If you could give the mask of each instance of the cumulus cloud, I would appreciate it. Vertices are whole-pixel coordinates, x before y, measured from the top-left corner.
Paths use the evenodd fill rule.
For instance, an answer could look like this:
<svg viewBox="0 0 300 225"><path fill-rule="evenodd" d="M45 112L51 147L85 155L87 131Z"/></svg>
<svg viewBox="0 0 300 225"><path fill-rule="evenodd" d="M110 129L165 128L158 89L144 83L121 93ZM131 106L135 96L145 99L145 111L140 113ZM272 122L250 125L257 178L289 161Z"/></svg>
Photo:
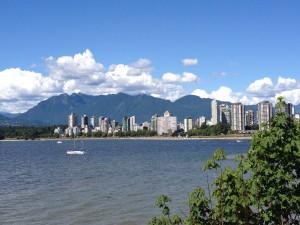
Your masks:
<svg viewBox="0 0 300 225"><path fill-rule="evenodd" d="M168 72L163 74L162 79L165 83L177 83L181 82L185 83L196 82L198 80L198 76L192 73L188 72L184 72L182 75Z"/></svg>
<svg viewBox="0 0 300 225"><path fill-rule="evenodd" d="M274 95L274 86L272 81L271 78L267 77L264 77L264 78L257 80L250 84L247 89L247 92L254 95L255 96L260 96L269 97Z"/></svg>
<svg viewBox="0 0 300 225"><path fill-rule="evenodd" d="M300 88L298 88L296 89L283 91L277 94L276 94L275 98L280 97L278 96L283 96L286 100L287 101L292 103L296 105L299 104L300 104Z"/></svg>
<svg viewBox="0 0 300 225"><path fill-rule="evenodd" d="M22 112L30 108L39 102L51 96L63 93L73 93L80 92L93 95L106 94L113 94L121 92L132 94L140 94L142 93L171 100L175 100L187 94L186 86L190 83L197 82L199 79L197 75L189 72L183 72L182 74L166 72L159 78L152 74L153 70L151 60L144 58L139 59L131 64L116 64L108 65L106 69L101 63L97 61L90 50L86 50L73 56L47 57L46 64L49 74L43 74L18 68L12 68L0 71L0 111L18 112ZM212 98L224 101L236 102L239 101L245 104L255 104L263 100L269 100L274 101L277 96L281 95L294 104L300 104L300 88L299 81L294 78L279 76L277 82L273 82L271 78L267 77L253 81L244 93L235 92L230 87L222 86L215 90L208 92L203 89L196 89L191 93L202 98Z"/></svg>
<svg viewBox="0 0 300 225"><path fill-rule="evenodd" d="M207 93L205 90L199 89L194 90L191 94L194 95L198 96L202 98L209 98L216 99L222 101L237 102L240 100L240 96L241 94L233 92L231 88L224 86L222 86L215 90L210 93Z"/></svg>
<svg viewBox="0 0 300 225"><path fill-rule="evenodd" d="M247 88L246 93L234 92L231 88L223 86L220 87L216 90L214 90L210 93L202 89L198 89L194 90L191 94L198 96L202 98L209 98L216 99L222 101L237 102L241 102L249 105L256 104L264 100L268 100L275 103L277 97L281 96L285 97L286 101L290 102L294 104L300 104L300 82L293 78L286 78L279 76L276 83L274 84L271 78L267 77L253 81Z"/></svg>
<svg viewBox="0 0 300 225"><path fill-rule="evenodd" d="M182 64L185 66L193 66L198 64L198 59L196 58L186 58L182 60Z"/></svg>
<svg viewBox="0 0 300 225"><path fill-rule="evenodd" d="M49 76L56 80L60 80L64 81L70 79L83 79L87 82L94 81L99 82L103 75L103 66L101 63L97 63L91 51L87 49L82 53L78 53L73 56L62 56L57 58L51 57L46 58L46 63L49 70Z"/></svg>
<svg viewBox="0 0 300 225"><path fill-rule="evenodd" d="M50 97L50 96L61 92L62 85L58 81L54 80L50 77L43 76L42 74L30 71L22 70L19 68L11 68L1 71L0 72L0 96L1 106L0 110L4 110L9 109L13 112L20 111L18 110L24 111L24 109L34 105L42 98L39 97ZM13 109L14 105L19 108ZM26 99L27 104L23 104Z"/></svg>

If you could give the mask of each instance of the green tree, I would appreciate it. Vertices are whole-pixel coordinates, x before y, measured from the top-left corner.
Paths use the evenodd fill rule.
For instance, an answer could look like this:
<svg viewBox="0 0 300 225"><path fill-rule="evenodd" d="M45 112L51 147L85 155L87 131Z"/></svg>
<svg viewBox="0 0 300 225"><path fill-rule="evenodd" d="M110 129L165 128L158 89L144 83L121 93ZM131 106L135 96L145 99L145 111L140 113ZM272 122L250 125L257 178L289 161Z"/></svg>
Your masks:
<svg viewBox="0 0 300 225"><path fill-rule="evenodd" d="M276 105L277 113L273 119L267 124L265 129L255 134L252 140L250 148L246 156L240 155L236 158L237 164L235 169L222 165L222 161L227 160L223 149L217 149L212 158L207 161L204 166L204 170L216 170L220 175L214 180L213 185L208 184L208 195L200 188L195 189L191 194L189 200L189 213L185 220L181 220L187 225L253 225L257 224L262 225L300 225L300 129L299 125L286 115L284 110L285 102L280 97ZM158 205L162 210L162 216L154 218L150 224L154 225L163 224L174 224L170 218L168 203L169 198L165 196L158 201L163 204ZM209 190L213 187L212 195Z"/></svg>

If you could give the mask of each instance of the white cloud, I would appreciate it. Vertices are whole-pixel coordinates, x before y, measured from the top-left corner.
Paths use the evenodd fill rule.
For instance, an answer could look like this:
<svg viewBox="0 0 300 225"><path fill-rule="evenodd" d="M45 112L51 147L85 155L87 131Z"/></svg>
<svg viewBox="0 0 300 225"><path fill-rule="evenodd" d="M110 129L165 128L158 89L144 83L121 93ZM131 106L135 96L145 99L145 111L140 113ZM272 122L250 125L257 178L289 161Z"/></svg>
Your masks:
<svg viewBox="0 0 300 225"><path fill-rule="evenodd" d="M295 89L296 88L300 86L298 82L297 83L296 79L290 78L286 78L279 76L277 82L275 89L278 91L287 90Z"/></svg>
<svg viewBox="0 0 300 225"><path fill-rule="evenodd" d="M5 111L7 107L14 112L19 110L23 111L28 108L28 105L31 106L41 100L50 96L61 92L62 85L57 81L49 77L43 76L42 74L30 71L22 70L19 68L11 68L1 71L0 72L0 100L2 104L0 106L0 111ZM29 104L24 104L25 99ZM14 104L17 109L12 109Z"/></svg>
<svg viewBox="0 0 300 225"><path fill-rule="evenodd" d="M85 50L84 52L75 54L74 56L50 57L46 60L46 65L49 72L47 75L31 71L23 70L19 68L12 68L0 71L0 111L19 112L23 112L39 102L53 95L64 93L72 93L80 92L93 95L106 94L110 94L122 92L130 94L140 94L142 93L171 100L175 100L187 94L186 87L188 83L197 82L199 78L196 74L185 72L181 74L167 72L162 74L161 78L156 78L152 73L153 70L151 60L144 58L139 59L131 64L116 64L108 65L106 71L102 64L97 62L91 51ZM224 101L237 102L239 101L245 104L255 104L263 100L270 100L274 102L276 97L281 95L294 104L300 104L300 86L299 81L293 78L280 76L274 84L270 77L265 77L252 82L244 93L235 92L230 87L222 86L217 89L210 92L199 88L193 91L192 94L204 98L213 98Z"/></svg>
<svg viewBox="0 0 300 225"><path fill-rule="evenodd" d="M247 89L247 92L254 95L255 96L260 96L269 97L273 95L274 95L274 86L272 81L271 78L267 77L264 77L264 78L257 80L250 84Z"/></svg>
<svg viewBox="0 0 300 225"><path fill-rule="evenodd" d="M168 72L169 73L164 73L162 77L162 79L164 82L173 83L180 82L181 78L182 77L178 74L176 74Z"/></svg>
<svg viewBox="0 0 300 225"><path fill-rule="evenodd" d="M237 102L240 100L241 94L233 92L229 87L222 86L218 88L220 89L215 90L210 93L208 93L204 90L198 89L195 90L190 94L198 96L202 98L210 98L222 101Z"/></svg>
<svg viewBox="0 0 300 225"><path fill-rule="evenodd" d="M182 64L185 66L193 66L198 64L198 59L196 58L186 58L182 60Z"/></svg>
<svg viewBox="0 0 300 225"><path fill-rule="evenodd" d="M283 91L277 94L276 94L275 98L280 97L278 96L283 96L287 102L290 102L296 105L299 104L300 104L300 88L298 88L296 89Z"/></svg>
<svg viewBox="0 0 300 225"><path fill-rule="evenodd" d="M165 83L177 83L181 82L185 83L196 82L198 80L198 76L192 73L188 72L184 72L182 75L168 72L163 74L162 79Z"/></svg>
<svg viewBox="0 0 300 225"><path fill-rule="evenodd" d="M205 90L200 89L196 89L190 94L195 95L201 98L209 98L212 96L205 91Z"/></svg>
<svg viewBox="0 0 300 225"><path fill-rule="evenodd" d="M91 51L87 49L82 53L78 53L73 56L63 56L56 58L52 57L48 57L46 60L47 66L49 70L49 76L56 80L60 80L64 81L70 79L78 79L88 83L95 81L100 82L103 77L103 66L101 63L97 63Z"/></svg>
<svg viewBox="0 0 300 225"><path fill-rule="evenodd" d="M274 103L278 96L282 96L286 98L286 101L295 104L300 104L300 86L299 82L295 79L291 78L278 77L277 83L274 85L272 80L268 77L261 78L263 79L256 80L249 85L247 89L246 93L234 92L230 87L221 86L220 88L209 93L202 89L198 89L194 90L191 94L198 96L202 98L209 98L216 99L222 101L237 102L241 102L245 104L251 105L256 104L264 100L268 100Z"/></svg>
<svg viewBox="0 0 300 225"><path fill-rule="evenodd" d="M182 82L196 82L198 79L197 75L194 74L189 72L184 72L182 78L181 77Z"/></svg>

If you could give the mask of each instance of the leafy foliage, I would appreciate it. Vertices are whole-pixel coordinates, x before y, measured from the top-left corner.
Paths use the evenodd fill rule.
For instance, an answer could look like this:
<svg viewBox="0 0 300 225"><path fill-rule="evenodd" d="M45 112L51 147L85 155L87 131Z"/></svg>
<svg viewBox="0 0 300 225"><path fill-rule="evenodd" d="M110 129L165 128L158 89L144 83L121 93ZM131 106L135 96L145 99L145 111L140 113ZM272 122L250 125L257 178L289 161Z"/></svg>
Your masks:
<svg viewBox="0 0 300 225"><path fill-rule="evenodd" d="M276 105L278 112L272 121L268 124L266 128L254 135L250 148L246 156L240 155L236 157L237 165L235 169L223 166L222 161L227 160L223 149L217 149L212 158L205 163L203 170L215 170L220 174L214 181L212 186L208 183L208 197L202 188L197 188L191 193L188 201L189 209L188 215L185 219L181 219L179 224L194 225L249 225L253 224L270 225L300 225L300 127L290 118L284 112L283 107L285 104L281 97ZM163 209L161 217L155 217L151 224L152 225L164 224L168 225L177 224L171 220L169 207L165 210L166 205L160 203L159 207ZM169 198L165 196L159 200L167 204ZM215 187L210 195L210 187Z"/></svg>
<svg viewBox="0 0 300 225"><path fill-rule="evenodd" d="M188 133L189 136L212 136L219 135L223 134L224 135L230 132L230 127L228 124L218 123L218 124L210 126L206 125L202 125L200 128L196 129L189 130Z"/></svg>

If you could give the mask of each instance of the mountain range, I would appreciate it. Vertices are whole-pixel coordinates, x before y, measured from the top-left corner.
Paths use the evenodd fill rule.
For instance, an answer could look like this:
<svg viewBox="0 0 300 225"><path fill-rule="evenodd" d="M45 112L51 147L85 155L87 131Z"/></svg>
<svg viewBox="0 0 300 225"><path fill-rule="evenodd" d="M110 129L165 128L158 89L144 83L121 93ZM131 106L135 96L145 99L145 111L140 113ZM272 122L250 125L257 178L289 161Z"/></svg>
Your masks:
<svg viewBox="0 0 300 225"><path fill-rule="evenodd" d="M67 124L67 118L70 113L73 112L79 116L85 114L89 116L93 115L97 117L102 116L107 116L121 122L124 116L128 116L135 115L138 123L149 121L152 115L155 114L161 115L167 110L174 114L180 122L186 117L191 116L192 118L196 118L200 116L204 116L210 119L211 115L211 99L207 98L202 98L192 95L185 96L173 102L168 100L157 98L147 95L136 95L134 96L122 93L117 94L93 96L80 93L76 94L75 93L70 95L66 94L63 94L51 97L39 103L35 106L24 113L16 114L12 114L8 113L4 114L0 114L0 125L50 125ZM246 105L246 110L251 109L256 111L256 105ZM298 113L300 110L300 104L294 107Z"/></svg>

